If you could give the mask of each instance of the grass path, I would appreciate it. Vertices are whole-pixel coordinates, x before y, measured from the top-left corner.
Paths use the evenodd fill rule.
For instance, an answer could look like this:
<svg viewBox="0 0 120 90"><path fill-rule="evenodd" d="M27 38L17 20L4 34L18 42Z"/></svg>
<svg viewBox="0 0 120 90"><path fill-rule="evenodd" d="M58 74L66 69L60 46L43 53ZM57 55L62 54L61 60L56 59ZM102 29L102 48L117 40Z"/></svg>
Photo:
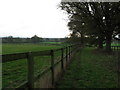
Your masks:
<svg viewBox="0 0 120 90"><path fill-rule="evenodd" d="M78 52L73 59L70 64L66 71L65 75L64 76L60 82L58 83L57 88L116 88L117 86L117 78L118 80L116 69L116 58L111 55L106 55L108 54L97 52L99 51L94 50L94 48L85 48L81 50L83 51L82 52Z"/></svg>

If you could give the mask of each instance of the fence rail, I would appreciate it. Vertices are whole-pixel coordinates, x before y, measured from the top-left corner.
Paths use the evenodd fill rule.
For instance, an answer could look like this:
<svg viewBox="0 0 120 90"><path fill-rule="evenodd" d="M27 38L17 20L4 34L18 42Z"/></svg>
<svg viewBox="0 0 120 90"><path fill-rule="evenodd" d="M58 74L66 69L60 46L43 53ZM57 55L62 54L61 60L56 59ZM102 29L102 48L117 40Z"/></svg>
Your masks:
<svg viewBox="0 0 120 90"><path fill-rule="evenodd" d="M13 54L9 54L1 55L2 57L2 63L10 62L13 61L21 59L27 59L27 63L28 69L27 67L28 73L27 75L28 81L26 81L17 87L15 88L27 88L29 89L34 88L34 82L43 75L49 71L51 71L52 85L56 84L55 83L55 75L54 77L55 73L55 66L59 64L60 62L62 71L64 71L64 59L65 59L67 63L69 59L70 61L71 56L75 53L76 50L79 45L78 43L77 45L73 45L62 48L51 50L42 51L34 52L17 53ZM34 76L34 57L37 56L51 56L51 66L47 68L42 72L38 75L36 76ZM56 63L55 61L54 54L56 52L59 51L61 52L60 59L60 61L59 59Z"/></svg>

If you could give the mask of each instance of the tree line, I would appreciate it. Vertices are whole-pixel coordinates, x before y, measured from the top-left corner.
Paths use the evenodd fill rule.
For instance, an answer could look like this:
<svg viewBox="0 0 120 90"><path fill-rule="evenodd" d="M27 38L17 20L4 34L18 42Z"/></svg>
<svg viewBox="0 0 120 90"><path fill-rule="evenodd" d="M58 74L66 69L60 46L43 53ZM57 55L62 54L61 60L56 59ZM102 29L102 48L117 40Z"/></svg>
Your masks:
<svg viewBox="0 0 120 90"><path fill-rule="evenodd" d="M64 38L45 38L39 37L36 35L32 36L34 37L28 38L14 37L13 36L3 37L2 38L2 43L36 43L49 42L63 42L64 40Z"/></svg>
<svg viewBox="0 0 120 90"><path fill-rule="evenodd" d="M69 30L73 32L70 35L72 40L73 39L77 41L78 42L82 42L80 43L84 44L86 40L88 42L91 44L96 44L99 49L103 49L103 44L106 44L106 51L110 52L111 50L111 45L112 39L116 34L120 33L120 2L61 2L60 7L63 10L67 12L69 21L68 24Z"/></svg>

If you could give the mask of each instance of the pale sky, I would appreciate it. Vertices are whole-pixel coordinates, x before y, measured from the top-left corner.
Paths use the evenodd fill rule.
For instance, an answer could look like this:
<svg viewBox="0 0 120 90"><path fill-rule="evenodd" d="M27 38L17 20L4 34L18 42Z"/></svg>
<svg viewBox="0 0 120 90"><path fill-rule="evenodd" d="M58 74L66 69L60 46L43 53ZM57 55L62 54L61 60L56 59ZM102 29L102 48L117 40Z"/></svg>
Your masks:
<svg viewBox="0 0 120 90"><path fill-rule="evenodd" d="M57 6L61 0L0 0L0 37L6 36L10 36L11 35L15 37L32 37L33 35L37 35L40 37L58 38L63 38L69 34L70 33L67 26L67 21L63 19L67 19L67 15L63 13L60 9L56 9L58 8Z"/></svg>

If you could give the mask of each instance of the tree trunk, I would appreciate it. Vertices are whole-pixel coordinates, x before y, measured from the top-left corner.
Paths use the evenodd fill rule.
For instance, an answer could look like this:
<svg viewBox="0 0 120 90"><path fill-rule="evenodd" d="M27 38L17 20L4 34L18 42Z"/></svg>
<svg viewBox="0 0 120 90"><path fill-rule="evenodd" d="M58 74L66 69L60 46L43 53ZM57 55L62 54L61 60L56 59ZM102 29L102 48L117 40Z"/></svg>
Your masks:
<svg viewBox="0 0 120 90"><path fill-rule="evenodd" d="M102 35L98 37L98 49L103 49L103 45L104 37Z"/></svg>
<svg viewBox="0 0 120 90"><path fill-rule="evenodd" d="M111 45L112 35L111 34L107 34L106 39L106 50L108 53L112 51L111 49Z"/></svg>
<svg viewBox="0 0 120 90"><path fill-rule="evenodd" d="M83 41L84 38L82 32L81 34L81 43L83 46L84 43L84 39Z"/></svg>
<svg viewBox="0 0 120 90"><path fill-rule="evenodd" d="M99 41L98 47L99 49L103 49L103 42Z"/></svg>

